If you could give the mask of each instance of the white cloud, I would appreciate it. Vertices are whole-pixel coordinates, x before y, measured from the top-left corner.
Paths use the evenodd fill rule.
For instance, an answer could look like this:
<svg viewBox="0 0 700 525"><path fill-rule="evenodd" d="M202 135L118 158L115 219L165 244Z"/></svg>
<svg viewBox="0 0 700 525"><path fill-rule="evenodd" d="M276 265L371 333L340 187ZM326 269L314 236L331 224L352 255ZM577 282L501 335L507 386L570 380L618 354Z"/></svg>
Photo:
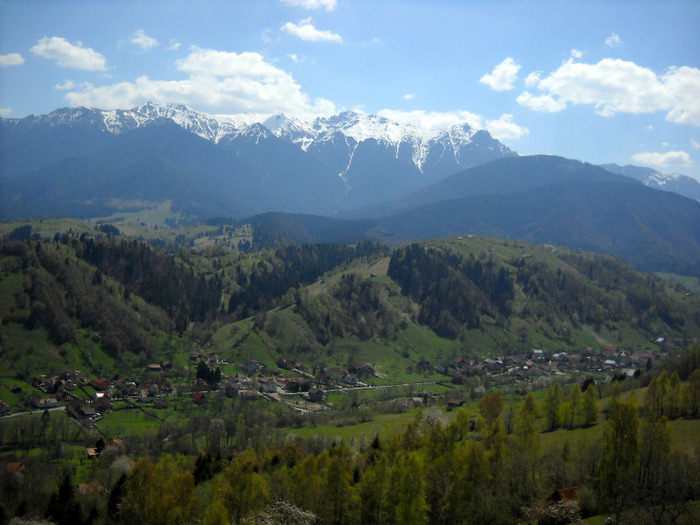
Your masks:
<svg viewBox="0 0 700 525"><path fill-rule="evenodd" d="M635 154L632 158L635 162L643 164L650 165L662 168L683 167L688 167L692 165L692 161L689 154L683 151L670 151L665 153L651 152L646 152Z"/></svg>
<svg viewBox="0 0 700 525"><path fill-rule="evenodd" d="M476 129L484 129L483 117L482 116L465 111L435 112L428 112L421 110L405 111L399 110L383 109L378 112L377 115L403 124L409 124L425 130L431 131L448 129L456 125L467 124Z"/></svg>
<svg viewBox="0 0 700 525"><path fill-rule="evenodd" d="M497 119L484 121L483 116L465 111L429 112L421 110L408 111L384 109L379 111L377 115L402 124L409 124L428 131L434 131L445 130L455 126L466 124L475 129L486 129L495 138L499 140L517 140L528 134L529 130L513 122L513 114L503 114Z"/></svg>
<svg viewBox="0 0 700 525"><path fill-rule="evenodd" d="M402 98L405 100L411 100L415 98L415 94L413 93L405 93Z"/></svg>
<svg viewBox="0 0 700 525"><path fill-rule="evenodd" d="M584 55L583 51L579 50L574 48L575 49L571 49L570 53L572 57L579 59Z"/></svg>
<svg viewBox="0 0 700 525"><path fill-rule="evenodd" d="M59 66L70 68L88 70L97 70L104 71L106 68L106 60L104 56L90 48L84 48L82 42L77 41L74 45L61 37L45 37L37 41L37 44L30 49L31 52L46 59L55 60Z"/></svg>
<svg viewBox="0 0 700 525"><path fill-rule="evenodd" d="M614 31L605 41L606 46L611 47L619 47L623 45L624 43L620 38Z"/></svg>
<svg viewBox="0 0 700 525"><path fill-rule="evenodd" d="M534 87L539 83L541 76L542 71L534 71L536 72L532 72L526 77L525 82L526 87L530 87L528 88Z"/></svg>
<svg viewBox="0 0 700 525"><path fill-rule="evenodd" d="M691 138L690 141L692 147L697 150L700 149L700 143L697 141Z"/></svg>
<svg viewBox="0 0 700 525"><path fill-rule="evenodd" d="M296 63L299 62L299 59L297 55L295 54L287 54L288 58L294 62Z"/></svg>
<svg viewBox="0 0 700 525"><path fill-rule="evenodd" d="M11 115L12 109L10 108L4 108L0 107L0 116L5 117Z"/></svg>
<svg viewBox="0 0 700 525"><path fill-rule="evenodd" d="M4 55L0 55L0 67L13 66L18 65L22 65L25 61L21 54L17 53L11 53Z"/></svg>
<svg viewBox="0 0 700 525"><path fill-rule="evenodd" d="M238 53L204 49L192 48L190 54L176 63L178 70L188 74L188 78L181 80L155 80L143 75L132 82L124 82L98 87L87 84L66 94L66 100L73 106L98 107L104 109L130 108L148 101L189 105L199 109L215 113L272 113L281 112L303 118L311 116L334 114L336 110L332 102L322 99L310 100L290 74L267 62L262 55L252 52Z"/></svg>
<svg viewBox="0 0 700 525"><path fill-rule="evenodd" d="M521 66L516 63L513 58L509 57L494 68L492 72L481 77L480 82L485 84L497 91L503 91L513 89L513 84L517 78L517 74Z"/></svg>
<svg viewBox="0 0 700 525"><path fill-rule="evenodd" d="M160 43L155 39L145 34L144 30L140 29L130 37L130 43L135 46L140 48L143 51L148 51L160 45Z"/></svg>
<svg viewBox="0 0 700 525"><path fill-rule="evenodd" d="M526 91L517 97L517 102L521 105L540 112L557 112L566 108L566 103L560 100L555 99L549 95L541 95L537 96L533 95L527 91Z"/></svg>
<svg viewBox="0 0 700 525"><path fill-rule="evenodd" d="M288 22L282 26L282 30L303 40L314 42L324 41L329 42L342 42L341 36L330 31L325 31L316 29L311 22L311 18L308 18L300 21L298 25L291 22Z"/></svg>
<svg viewBox="0 0 700 525"><path fill-rule="evenodd" d="M60 90L70 90L75 89L76 86L73 80L67 80L62 84L58 84L54 86L55 89Z"/></svg>
<svg viewBox="0 0 700 525"><path fill-rule="evenodd" d="M593 105L598 114L608 117L620 112L637 114L667 111L666 121L700 126L700 97L695 95L700 92L700 69L688 67L673 67L660 76L651 70L623 60L606 58L595 64L587 64L568 59L554 72L537 82L537 87L544 94L536 96L526 91L516 99L522 105L538 111L562 111L570 103L574 105Z"/></svg>
<svg viewBox="0 0 700 525"><path fill-rule="evenodd" d="M169 46L166 48L167 50L176 51L181 47L181 43L171 38Z"/></svg>
<svg viewBox="0 0 700 525"><path fill-rule="evenodd" d="M529 130L513 122L513 114L504 114L495 120L486 120L486 128L492 136L498 140L517 140L529 134Z"/></svg>
<svg viewBox="0 0 700 525"><path fill-rule="evenodd" d="M324 8L328 11L333 11L337 4L337 0L282 0L282 2L289 5L294 6L302 7L306 9L313 9Z"/></svg>

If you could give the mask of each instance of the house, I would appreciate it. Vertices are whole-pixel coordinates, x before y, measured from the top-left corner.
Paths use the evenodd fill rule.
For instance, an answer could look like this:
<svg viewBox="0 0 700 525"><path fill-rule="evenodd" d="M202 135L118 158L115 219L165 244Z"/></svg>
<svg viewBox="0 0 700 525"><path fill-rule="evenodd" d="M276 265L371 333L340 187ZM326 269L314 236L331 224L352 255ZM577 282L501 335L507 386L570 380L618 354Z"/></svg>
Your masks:
<svg viewBox="0 0 700 525"><path fill-rule="evenodd" d="M95 418L97 413L94 407L85 405L81 405L78 410L79 414L83 417L93 419L91 418Z"/></svg>
<svg viewBox="0 0 700 525"><path fill-rule="evenodd" d="M97 411L101 411L101 412L113 409L112 408L112 401L110 396L105 393L99 392L96 393L94 398L93 405Z"/></svg>
<svg viewBox="0 0 700 525"><path fill-rule="evenodd" d="M149 389L141 389L139 393L139 395L138 400L143 403L153 403L155 399L155 398L154 394L149 391Z"/></svg>
<svg viewBox="0 0 700 525"><path fill-rule="evenodd" d="M259 399L259 394L257 391L251 390L243 390L239 392L240 397L244 400L249 401L254 401Z"/></svg>
<svg viewBox="0 0 700 525"><path fill-rule="evenodd" d="M206 403L207 399L204 393L202 392L195 392L193 395L193 399L195 403L200 405Z"/></svg>
<svg viewBox="0 0 700 525"><path fill-rule="evenodd" d="M47 398L45 399L40 399L36 401L35 402L35 407L39 409L44 409L55 408L57 405L57 400L54 398Z"/></svg>
<svg viewBox="0 0 700 525"><path fill-rule="evenodd" d="M447 375L449 372L449 365L445 362L443 362L436 366L436 371L440 374Z"/></svg>
<svg viewBox="0 0 700 525"><path fill-rule="evenodd" d="M286 370L290 370L294 368L294 364L291 360L284 358L278 358L276 362L277 366L281 368Z"/></svg>
<svg viewBox="0 0 700 525"><path fill-rule="evenodd" d="M99 457L99 453L98 453L96 448L86 448L87 458L90 459L95 459Z"/></svg>
<svg viewBox="0 0 700 525"><path fill-rule="evenodd" d="M189 359L192 361L196 361L202 358L203 356L201 352L197 351L192 351L190 354Z"/></svg>
<svg viewBox="0 0 700 525"><path fill-rule="evenodd" d="M369 363L351 363L348 368L349 373L354 374L361 377L367 377L372 376L376 373L374 369Z"/></svg>
<svg viewBox="0 0 700 525"><path fill-rule="evenodd" d="M164 399L159 399L154 402L154 408L157 409L165 409L169 408L169 401Z"/></svg>
<svg viewBox="0 0 700 525"><path fill-rule="evenodd" d="M6 403L4 401L0 400L0 415L3 414L4 414L10 411L10 406Z"/></svg>
<svg viewBox="0 0 700 525"><path fill-rule="evenodd" d="M430 362L425 359L421 359L418 363L417 366L419 371L422 372L426 372L428 371L432 368Z"/></svg>
<svg viewBox="0 0 700 525"><path fill-rule="evenodd" d="M278 385L275 379L271 377L266 377L258 379L260 386L260 390L265 393L278 393Z"/></svg>
<svg viewBox="0 0 700 525"><path fill-rule="evenodd" d="M95 389L96 390L104 390L108 389L111 383L109 379L103 378L99 378L94 380L90 383Z"/></svg>
<svg viewBox="0 0 700 525"><path fill-rule="evenodd" d="M241 366L244 371L250 374L253 374L263 369L265 367L255 359L251 359L242 362Z"/></svg>
<svg viewBox="0 0 700 525"><path fill-rule="evenodd" d="M147 370L150 372L155 372L160 373L161 371L161 365L158 363L152 363L147 365Z"/></svg>
<svg viewBox="0 0 700 525"><path fill-rule="evenodd" d="M356 376L352 374L345 374L342 378L342 382L348 384L353 385L357 385L359 381L357 377L358 376Z"/></svg>
<svg viewBox="0 0 700 525"><path fill-rule="evenodd" d="M314 379L315 382L319 384L326 385L330 385L332 381L330 376L329 375L324 373L319 373Z"/></svg>
<svg viewBox="0 0 700 525"><path fill-rule="evenodd" d="M452 398L447 401L447 404L448 410L451 409L458 408L464 406L464 401L460 400L456 398Z"/></svg>
<svg viewBox="0 0 700 525"><path fill-rule="evenodd" d="M313 387L309 389L307 394L310 401L315 402L323 402L325 397L325 393L321 388Z"/></svg>

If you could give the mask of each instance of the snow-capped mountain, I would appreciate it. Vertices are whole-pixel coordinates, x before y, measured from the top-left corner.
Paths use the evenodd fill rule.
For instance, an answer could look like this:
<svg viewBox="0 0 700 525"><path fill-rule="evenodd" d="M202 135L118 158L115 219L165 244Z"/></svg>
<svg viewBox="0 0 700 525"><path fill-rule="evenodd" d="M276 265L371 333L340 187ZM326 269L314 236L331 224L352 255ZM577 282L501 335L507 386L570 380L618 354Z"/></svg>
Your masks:
<svg viewBox="0 0 700 525"><path fill-rule="evenodd" d="M244 204L229 207L220 197L217 212L235 215L250 211L269 210L300 211L325 214L395 199L464 169L497 158L516 155L485 131L474 129L464 124L441 130L428 130L382 117L351 111L305 121L282 114L208 115L185 106L148 103L131 109L121 110L104 110L89 108L62 108L48 114L17 119L0 119L0 178L5 181L3 193L13 192L13 181L37 178L52 182L85 169L84 177L90 178L126 176L114 171L116 165L127 171L128 162L136 163L143 180L165 175L199 179L200 184L228 174L223 180L236 185L244 175L249 186L256 188ZM150 196L144 189L138 196L140 200ZM182 158L182 151L191 151L189 158ZM125 188L119 198L129 198ZM86 167L84 159L90 159L90 169Z"/></svg>
<svg viewBox="0 0 700 525"><path fill-rule="evenodd" d="M425 166L430 172L429 161L433 154L433 164L448 158L455 167L455 171L483 162L483 155L479 155L476 162L469 156L482 146L492 159L513 154L509 149L482 130L476 130L463 123L448 129L434 130L420 129L414 125L400 123L378 116L348 111L329 117L319 117L311 121L303 121L283 114L269 115L257 114L209 115L181 105L147 103L129 110L103 110L87 108L63 108L46 115L18 120L6 119L7 125L13 122L20 126L28 120L35 126L45 125L54 126L98 125L102 122L105 131L115 135L147 125L162 119L170 120L186 130L216 144L224 140L230 141L241 135L260 133L260 124L278 138L289 141L299 146L303 151L318 150L325 144L334 142L340 134L347 142L350 157L360 143L370 140L394 152L395 158L409 158L421 172Z"/></svg>
<svg viewBox="0 0 700 525"><path fill-rule="evenodd" d="M635 179L652 188L668 191L679 194L692 199L700 201L700 183L694 178L679 174L671 174L660 172L651 168L636 166L632 165L620 166L616 164L607 164L600 166L611 172L624 175Z"/></svg>

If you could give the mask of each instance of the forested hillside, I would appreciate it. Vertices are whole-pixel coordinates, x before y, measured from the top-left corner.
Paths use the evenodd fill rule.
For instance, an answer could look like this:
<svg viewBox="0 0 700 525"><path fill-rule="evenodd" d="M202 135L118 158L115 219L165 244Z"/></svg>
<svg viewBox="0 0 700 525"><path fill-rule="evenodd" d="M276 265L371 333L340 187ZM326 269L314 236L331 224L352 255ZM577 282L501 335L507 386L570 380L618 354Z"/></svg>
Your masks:
<svg viewBox="0 0 700 525"><path fill-rule="evenodd" d="M57 348L80 344L83 339L119 363L165 359L174 351L173 336L222 350L228 339L244 354L246 342L239 338L223 337L228 325L264 314L262 321L254 324L271 346L299 352L299 343L318 357L327 346L342 348L370 339L379 347L391 348L409 321L449 342L461 353L513 353L544 345L565 349L589 346L603 339L617 345L630 347L659 338L690 338L699 336L700 316L696 297L651 275L641 273L614 258L520 243L470 237L426 244L414 243L392 250L368 241L352 246L337 244L289 245L248 253L219 251L210 255L192 252L185 247L155 247L108 233L95 235L57 235L53 240L5 240L0 247L3 263L3 289L2 318L13 367L28 359L23 329L31 332L34 340L40 332Z"/></svg>
<svg viewBox="0 0 700 525"><path fill-rule="evenodd" d="M700 300L683 278L641 273L618 259L555 247L471 236L414 243L391 249L378 243L283 245L255 250L243 233L221 224L163 233L156 243L126 237L111 224L47 234L47 224L14 227L0 244L0 366L0 444L4 516L42 517L60 523L193 523L266 523L292 516L296 523L509 523L529 517L556 520L603 512L628 519L665 522L692 517L697 463L687 436L692 436L700 409L697 339L700 335ZM553 490L578 486L575 504L546 501ZM621 429L639 429L621 439Z"/></svg>

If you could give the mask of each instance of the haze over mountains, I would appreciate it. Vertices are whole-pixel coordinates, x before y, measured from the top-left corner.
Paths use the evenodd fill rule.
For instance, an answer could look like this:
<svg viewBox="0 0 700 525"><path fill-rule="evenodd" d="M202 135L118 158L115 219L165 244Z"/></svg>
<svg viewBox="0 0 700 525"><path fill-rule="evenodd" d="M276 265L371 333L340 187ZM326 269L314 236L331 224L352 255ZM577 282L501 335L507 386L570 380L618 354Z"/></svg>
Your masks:
<svg viewBox="0 0 700 525"><path fill-rule="evenodd" d="M120 211L135 211L149 203L170 201L173 213L188 220L219 216L255 223L259 243L333 241L354 242L361 239L378 239L388 242L469 233L570 246L620 255L645 269L700 275L700 183L687 177L666 175L641 167L608 165L601 167L552 156L518 156L484 131L464 125L437 131L424 129L353 111L305 122L280 115L210 116L183 106L148 104L129 110L107 111L83 108L64 108L42 116L0 120L0 213L2 219L68 215L83 218L109 216Z"/></svg>
<svg viewBox="0 0 700 525"><path fill-rule="evenodd" d="M396 198L457 171L513 153L485 131L459 126L433 133L378 117L349 112L307 123L279 115L269 117L252 115L212 117L181 106L147 104L127 111L104 111L84 108L62 109L45 116L2 120L2 150L9 152L0 162L4 184L3 217L64 213L76 204L80 215L103 215L111 197L126 200L158 200L170 197L185 213L203 216L220 214L237 217L272 210L326 214ZM50 186L50 193L37 200L30 187ZM132 181L114 188L115 179ZM91 200L94 211L79 204Z"/></svg>

